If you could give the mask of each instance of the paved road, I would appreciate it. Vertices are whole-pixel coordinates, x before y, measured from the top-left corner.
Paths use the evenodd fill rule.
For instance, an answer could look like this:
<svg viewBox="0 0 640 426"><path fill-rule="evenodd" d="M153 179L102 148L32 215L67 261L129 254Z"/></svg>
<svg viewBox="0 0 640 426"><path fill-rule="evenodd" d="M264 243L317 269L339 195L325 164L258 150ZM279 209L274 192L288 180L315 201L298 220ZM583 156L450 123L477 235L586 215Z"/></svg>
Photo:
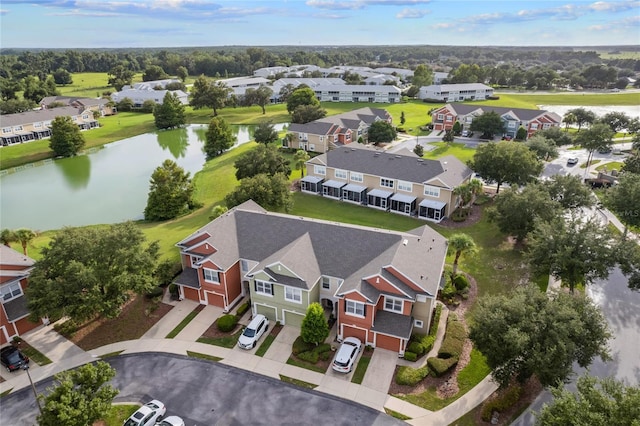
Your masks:
<svg viewBox="0 0 640 426"><path fill-rule="evenodd" d="M640 385L640 359L638 352L640 337L640 292L630 290L627 286L627 280L619 269L615 269L607 280L601 280L596 282L587 289L588 294L602 310L610 326L614 336L610 342L612 361L604 362L598 357L589 368L589 374L598 377L613 377L634 386ZM552 400L552 397L548 391L544 391L534 402L512 425L521 426L533 425L535 420L533 413L539 411L543 404ZM576 365L574 370L578 375L585 374L585 370ZM575 379L568 388L575 389Z"/></svg>
<svg viewBox="0 0 640 426"><path fill-rule="evenodd" d="M405 423L373 409L323 393L303 389L272 378L224 365L178 355L159 353L145 353L118 356L107 360L116 369L117 374L112 383L121 392L114 401L143 402L156 398L167 404L167 415L178 415L184 419L187 426L235 425L401 425ZM27 388L2 398L2 409L0 413L0 424L16 426L34 424L37 413L32 389ZM37 384L38 392L42 392L53 382L49 379Z"/></svg>

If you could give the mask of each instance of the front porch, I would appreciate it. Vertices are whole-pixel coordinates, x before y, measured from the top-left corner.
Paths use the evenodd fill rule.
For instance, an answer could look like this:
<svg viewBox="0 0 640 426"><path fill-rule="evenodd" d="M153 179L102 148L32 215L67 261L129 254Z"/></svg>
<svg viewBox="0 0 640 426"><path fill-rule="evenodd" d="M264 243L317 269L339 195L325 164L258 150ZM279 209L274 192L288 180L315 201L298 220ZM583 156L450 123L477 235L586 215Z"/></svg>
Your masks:
<svg viewBox="0 0 640 426"><path fill-rule="evenodd" d="M366 194L367 188L359 185L352 184L348 184L342 188L342 200L348 202L359 204L366 204Z"/></svg>

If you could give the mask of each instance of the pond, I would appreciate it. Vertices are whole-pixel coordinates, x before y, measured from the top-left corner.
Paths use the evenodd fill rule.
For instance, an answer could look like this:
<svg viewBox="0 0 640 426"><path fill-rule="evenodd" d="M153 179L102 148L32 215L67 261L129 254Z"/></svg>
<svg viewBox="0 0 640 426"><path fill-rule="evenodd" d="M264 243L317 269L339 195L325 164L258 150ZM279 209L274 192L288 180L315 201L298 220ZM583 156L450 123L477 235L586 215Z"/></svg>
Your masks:
<svg viewBox="0 0 640 426"><path fill-rule="evenodd" d="M80 226L142 219L147 200L151 173L167 159L173 160L193 177L206 163L203 148L207 125L192 125L185 128L148 133L105 145L74 157L47 161L21 167L16 172L4 174L0 179L0 227L9 229L26 228L38 231L57 229L67 226ZM252 140L254 126L232 126L237 136L236 146ZM279 124L274 127L280 131L285 124Z"/></svg>

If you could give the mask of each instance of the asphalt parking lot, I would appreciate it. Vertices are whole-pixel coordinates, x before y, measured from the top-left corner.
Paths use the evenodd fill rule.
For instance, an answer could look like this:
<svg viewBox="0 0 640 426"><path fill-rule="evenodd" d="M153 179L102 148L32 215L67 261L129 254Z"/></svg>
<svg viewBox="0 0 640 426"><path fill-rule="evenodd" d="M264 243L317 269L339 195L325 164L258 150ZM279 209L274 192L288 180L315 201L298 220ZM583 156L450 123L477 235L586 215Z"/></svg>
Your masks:
<svg viewBox="0 0 640 426"><path fill-rule="evenodd" d="M106 359L118 372L112 383L120 392L114 402L146 402L152 399L158 399L167 405L167 415L177 415L183 418L187 426L232 425L401 425L406 423L373 409L323 393L305 389L268 377L216 363L179 355L160 353L140 353L120 356ZM37 413L33 393L29 387L3 397L0 413L0 425L34 425ZM52 385L52 379L37 383L38 393L44 392L47 387Z"/></svg>

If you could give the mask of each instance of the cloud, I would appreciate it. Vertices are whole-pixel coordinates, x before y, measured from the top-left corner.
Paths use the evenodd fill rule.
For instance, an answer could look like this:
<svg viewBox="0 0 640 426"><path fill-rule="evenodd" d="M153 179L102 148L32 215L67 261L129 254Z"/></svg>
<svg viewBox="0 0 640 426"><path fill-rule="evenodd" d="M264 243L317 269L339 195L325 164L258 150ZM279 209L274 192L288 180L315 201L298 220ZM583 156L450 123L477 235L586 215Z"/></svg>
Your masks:
<svg viewBox="0 0 640 426"><path fill-rule="evenodd" d="M596 31L610 31L625 30L628 28L630 28L637 31L638 26L640 23L640 16L636 15L636 16L629 17L621 20L612 21L607 23L596 25L589 26L587 30Z"/></svg>
<svg viewBox="0 0 640 426"><path fill-rule="evenodd" d="M598 1L587 6L588 9L595 11L613 12L617 12L629 10L640 7L640 1L634 1L612 2L608 2Z"/></svg>
<svg viewBox="0 0 640 426"><path fill-rule="evenodd" d="M0 15L5 15L9 13L9 10L5 9L0 9Z"/></svg>
<svg viewBox="0 0 640 426"><path fill-rule="evenodd" d="M352 0L354 1L346 0L307 0L306 5L311 7L334 10L357 10L362 9L368 6L413 6L430 3L432 0Z"/></svg>
<svg viewBox="0 0 640 426"><path fill-rule="evenodd" d="M414 9L405 8L396 15L396 18L401 19L417 19L422 18L426 15L430 13L430 11L428 10Z"/></svg>

